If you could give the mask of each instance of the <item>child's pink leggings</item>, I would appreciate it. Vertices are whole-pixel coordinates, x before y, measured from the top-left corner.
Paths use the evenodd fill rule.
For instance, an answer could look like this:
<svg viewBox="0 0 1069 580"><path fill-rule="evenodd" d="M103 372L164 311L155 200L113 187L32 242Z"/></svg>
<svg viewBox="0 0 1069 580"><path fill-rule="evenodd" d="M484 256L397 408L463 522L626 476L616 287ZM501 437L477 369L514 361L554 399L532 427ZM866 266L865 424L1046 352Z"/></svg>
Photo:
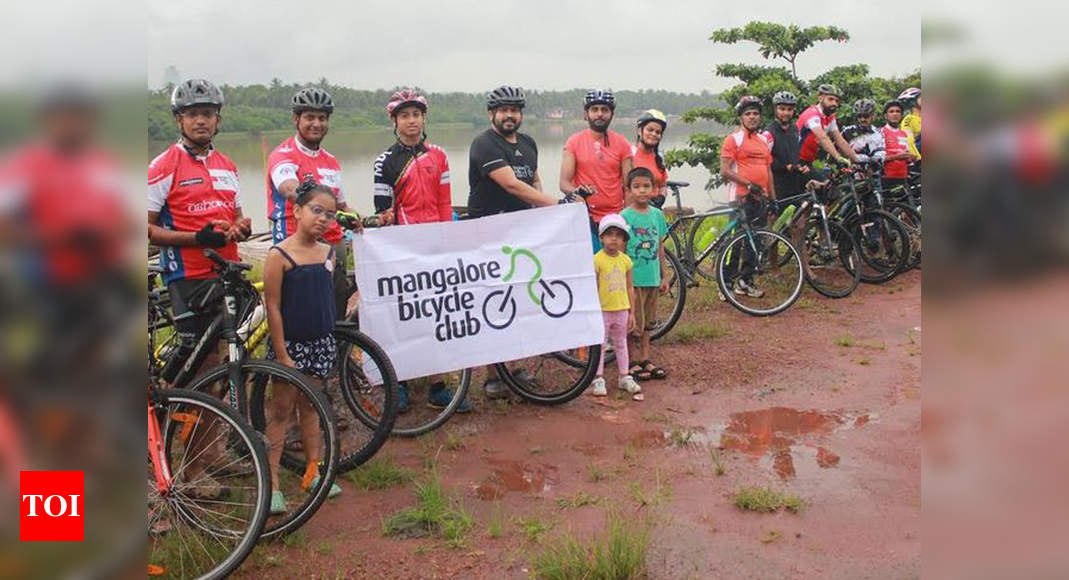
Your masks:
<svg viewBox="0 0 1069 580"><path fill-rule="evenodd" d="M617 311L602 311L606 337L606 343L603 347L598 366L597 376L603 376L605 353L605 348L610 341L614 346L618 370L621 377L628 374L629 365L627 345L627 331L629 311L624 309Z"/></svg>

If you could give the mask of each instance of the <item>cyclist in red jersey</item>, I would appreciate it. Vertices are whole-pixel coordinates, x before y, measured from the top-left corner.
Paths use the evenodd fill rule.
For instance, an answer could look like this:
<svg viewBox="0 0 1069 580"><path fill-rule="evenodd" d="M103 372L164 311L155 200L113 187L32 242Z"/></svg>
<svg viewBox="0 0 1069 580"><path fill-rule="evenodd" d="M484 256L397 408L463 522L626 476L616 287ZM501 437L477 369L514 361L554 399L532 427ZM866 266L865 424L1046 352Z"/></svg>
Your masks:
<svg viewBox="0 0 1069 580"><path fill-rule="evenodd" d="M425 125L428 106L426 98L416 90L403 89L392 94L385 109L393 122L397 140L374 161L374 203L382 225L396 224L400 225L450 221L452 216L450 172L447 158L443 149L426 141ZM434 375L428 378L431 384L428 395L428 405L441 409L449 405L455 393L445 385L446 375ZM399 391L399 412L407 412L409 408L408 382L402 382ZM465 400L460 403L456 410L461 413L469 411L472 405Z"/></svg>
<svg viewBox="0 0 1069 580"><path fill-rule="evenodd" d="M856 163L857 156L841 134L835 115L841 101L841 93L835 85L821 84L818 88L818 103L805 110L799 117L797 124L800 143L799 160L810 165L816 158L821 149L832 159L840 164L848 164L848 160Z"/></svg>
<svg viewBox="0 0 1069 580"><path fill-rule="evenodd" d="M236 166L226 156L214 149L212 142L220 127L223 95L215 85L203 79L192 79L179 84L172 93L171 107L181 139L153 160L148 169L148 233L150 243L160 246L160 264L165 270L163 277L170 290L176 326L181 342L179 354L171 360L177 362L164 370L164 380L170 380L193 347L206 328L211 318L199 307L216 284L212 261L203 255L204 248L214 248L227 260L238 260L237 242L245 239L251 232L251 221L242 214L239 197L239 182ZM209 366L218 359L213 356L201 366Z"/></svg>
<svg viewBox="0 0 1069 580"><path fill-rule="evenodd" d="M916 155L910 150L911 136L909 132L901 126L904 106L899 100L890 100L884 106L884 117L887 123L881 130L881 134L886 153L882 181L884 190L888 192L902 191L907 182L909 162L917 160Z"/></svg>
<svg viewBox="0 0 1069 580"><path fill-rule="evenodd" d="M623 211L625 197L624 182L627 175L633 167L633 159L630 145L622 135L609 129L617 103L611 90L590 90L585 97L584 116L590 128L574 134L565 142L559 181L560 190L570 196L581 188L591 193L586 201L591 219L591 235L594 253L601 249L601 244L596 225L604 215Z"/></svg>
<svg viewBox="0 0 1069 580"><path fill-rule="evenodd" d="M663 112L655 109L651 109L642 113L637 120L637 132L636 141L632 148L633 161L634 167L644 167L650 170L654 177L654 184L653 197L649 202L656 207L663 205L667 191L665 185L669 177L662 156L659 152L659 145L663 137L663 133L667 128L667 119Z"/></svg>
<svg viewBox="0 0 1069 580"><path fill-rule="evenodd" d="M334 194L338 211L348 211L343 190L341 168L336 158L320 145L329 131L330 117L335 107L330 93L315 87L307 87L296 92L290 101L296 134L279 144L269 155L267 177L268 217L272 224L272 242L277 245L296 231L293 209L298 185L307 179L329 187ZM335 256L334 280L336 311L340 317L344 317L350 287L347 269L348 249L342 230L337 222L333 222L323 236L323 241L331 245Z"/></svg>

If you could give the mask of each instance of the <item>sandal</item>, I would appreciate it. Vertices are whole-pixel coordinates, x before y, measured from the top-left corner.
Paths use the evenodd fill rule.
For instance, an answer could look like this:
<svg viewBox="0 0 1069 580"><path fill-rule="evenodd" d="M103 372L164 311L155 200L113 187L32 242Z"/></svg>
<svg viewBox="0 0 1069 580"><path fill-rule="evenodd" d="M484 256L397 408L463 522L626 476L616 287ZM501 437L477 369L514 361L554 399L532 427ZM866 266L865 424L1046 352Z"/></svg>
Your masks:
<svg viewBox="0 0 1069 580"><path fill-rule="evenodd" d="M648 360L638 363L641 367L642 372L647 373L652 379L659 380L664 380L667 376L667 372L662 368L658 367Z"/></svg>
<svg viewBox="0 0 1069 580"><path fill-rule="evenodd" d="M649 371L644 368L644 364L649 364L649 361L640 361L632 364L629 369L629 374L638 381L646 381L650 380L654 377Z"/></svg>

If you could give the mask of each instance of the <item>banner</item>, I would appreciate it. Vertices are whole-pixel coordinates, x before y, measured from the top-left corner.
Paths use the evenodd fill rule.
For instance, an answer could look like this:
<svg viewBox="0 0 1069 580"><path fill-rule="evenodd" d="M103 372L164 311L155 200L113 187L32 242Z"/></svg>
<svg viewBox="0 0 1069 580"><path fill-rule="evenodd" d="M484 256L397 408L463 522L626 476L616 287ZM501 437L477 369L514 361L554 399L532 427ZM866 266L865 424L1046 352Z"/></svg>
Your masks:
<svg viewBox="0 0 1069 580"><path fill-rule="evenodd" d="M356 278L360 294L359 314L361 330L378 342L388 354L400 380L522 358L604 342L604 330L594 271L588 218L584 204L567 204L462 221L386 227L368 230L354 238Z"/></svg>

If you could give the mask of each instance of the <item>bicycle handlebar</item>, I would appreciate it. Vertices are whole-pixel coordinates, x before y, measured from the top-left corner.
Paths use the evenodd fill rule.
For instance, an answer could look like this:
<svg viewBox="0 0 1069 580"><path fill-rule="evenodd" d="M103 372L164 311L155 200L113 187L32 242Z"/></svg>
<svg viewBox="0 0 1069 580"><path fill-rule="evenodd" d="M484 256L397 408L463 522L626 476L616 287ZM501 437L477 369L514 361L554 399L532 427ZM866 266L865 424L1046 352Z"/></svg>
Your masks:
<svg viewBox="0 0 1069 580"><path fill-rule="evenodd" d="M203 250L203 255L213 261L223 271L235 270L240 271L248 271L254 267L250 264L239 262L231 262L222 257L219 253L212 249L208 248Z"/></svg>

